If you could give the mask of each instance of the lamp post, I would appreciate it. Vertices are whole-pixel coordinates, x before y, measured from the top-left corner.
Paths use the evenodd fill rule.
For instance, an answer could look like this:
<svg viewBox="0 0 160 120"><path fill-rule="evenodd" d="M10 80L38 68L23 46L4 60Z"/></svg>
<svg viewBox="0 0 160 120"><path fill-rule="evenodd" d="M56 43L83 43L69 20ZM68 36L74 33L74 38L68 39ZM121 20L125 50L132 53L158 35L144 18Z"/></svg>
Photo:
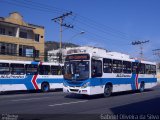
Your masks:
<svg viewBox="0 0 160 120"><path fill-rule="evenodd" d="M66 41L70 41L74 38L85 33L85 31L81 31L81 32L74 35L69 39Z"/></svg>
<svg viewBox="0 0 160 120"><path fill-rule="evenodd" d="M62 63L63 53L62 49L60 47L58 55L59 57L59 62ZM81 32L74 35L68 40L66 41L69 41L78 36L79 35L81 35L85 33L86 32L82 31Z"/></svg>

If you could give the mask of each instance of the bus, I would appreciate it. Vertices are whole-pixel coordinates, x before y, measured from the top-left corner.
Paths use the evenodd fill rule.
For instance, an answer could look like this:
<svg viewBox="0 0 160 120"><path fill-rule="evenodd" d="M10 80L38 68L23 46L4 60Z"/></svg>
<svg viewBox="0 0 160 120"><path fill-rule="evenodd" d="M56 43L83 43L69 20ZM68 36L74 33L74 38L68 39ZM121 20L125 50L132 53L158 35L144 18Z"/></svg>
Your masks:
<svg viewBox="0 0 160 120"><path fill-rule="evenodd" d="M62 74L63 64L53 63L44 62L28 61L22 61L4 60L0 60L0 92L9 91L28 90L41 90L44 92L46 92L52 89L56 89L63 88L63 76Z"/></svg>
<svg viewBox="0 0 160 120"><path fill-rule="evenodd" d="M70 50L69 54L66 55L66 57L64 67L64 74L63 91L67 93L73 93L87 95L103 94L105 98L111 95L111 93L123 91L136 90L143 92L145 88L146 89L154 87L157 83L156 70L156 63L142 60L139 60L132 58L128 55L116 52L108 52L105 50L97 48L88 48L88 49L84 47L83 49L81 48L73 50Z"/></svg>

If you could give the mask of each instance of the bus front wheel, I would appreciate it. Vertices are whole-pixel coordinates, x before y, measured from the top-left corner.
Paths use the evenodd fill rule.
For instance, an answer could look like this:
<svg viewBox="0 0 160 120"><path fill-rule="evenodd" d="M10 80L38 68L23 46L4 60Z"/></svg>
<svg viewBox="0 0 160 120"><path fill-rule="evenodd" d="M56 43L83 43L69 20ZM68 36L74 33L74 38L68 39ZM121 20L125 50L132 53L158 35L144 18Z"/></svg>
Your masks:
<svg viewBox="0 0 160 120"><path fill-rule="evenodd" d="M112 86L109 84L107 84L104 89L104 93L103 96L106 97L107 97L111 96L112 90Z"/></svg>
<svg viewBox="0 0 160 120"><path fill-rule="evenodd" d="M46 83L42 83L41 87L41 91L43 92L47 92L51 89L50 88L49 84L45 82Z"/></svg>

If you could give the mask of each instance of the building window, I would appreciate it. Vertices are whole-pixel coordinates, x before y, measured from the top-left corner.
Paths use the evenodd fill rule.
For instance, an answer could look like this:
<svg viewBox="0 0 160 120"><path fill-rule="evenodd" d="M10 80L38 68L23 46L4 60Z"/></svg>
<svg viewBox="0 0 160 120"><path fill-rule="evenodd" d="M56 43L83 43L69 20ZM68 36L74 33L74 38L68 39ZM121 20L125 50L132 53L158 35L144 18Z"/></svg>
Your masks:
<svg viewBox="0 0 160 120"><path fill-rule="evenodd" d="M33 57L34 47L33 46L19 45L19 56L29 57Z"/></svg>
<svg viewBox="0 0 160 120"><path fill-rule="evenodd" d="M17 55L17 45L16 44L6 43L0 42L0 54L13 55Z"/></svg>
<svg viewBox="0 0 160 120"><path fill-rule="evenodd" d="M27 38L27 32L24 32L20 31L19 37L22 38Z"/></svg>
<svg viewBox="0 0 160 120"><path fill-rule="evenodd" d="M1 54L6 54L6 51L5 53L6 49L4 45L2 45L1 48Z"/></svg>
<svg viewBox="0 0 160 120"><path fill-rule="evenodd" d="M0 28L0 34L5 35L5 28Z"/></svg>
<svg viewBox="0 0 160 120"><path fill-rule="evenodd" d="M19 56L23 56L23 50L21 46L19 48Z"/></svg>
<svg viewBox="0 0 160 120"><path fill-rule="evenodd" d="M39 50L34 50L35 52L34 51L34 56L37 58L39 58Z"/></svg>
<svg viewBox="0 0 160 120"><path fill-rule="evenodd" d="M40 35L39 34L35 34L35 41L39 42L39 37Z"/></svg>
<svg viewBox="0 0 160 120"><path fill-rule="evenodd" d="M34 49L32 48L27 48L25 49L26 57L33 57L33 53Z"/></svg>
<svg viewBox="0 0 160 120"><path fill-rule="evenodd" d="M8 30L8 35L11 36L13 36L13 32L9 31Z"/></svg>

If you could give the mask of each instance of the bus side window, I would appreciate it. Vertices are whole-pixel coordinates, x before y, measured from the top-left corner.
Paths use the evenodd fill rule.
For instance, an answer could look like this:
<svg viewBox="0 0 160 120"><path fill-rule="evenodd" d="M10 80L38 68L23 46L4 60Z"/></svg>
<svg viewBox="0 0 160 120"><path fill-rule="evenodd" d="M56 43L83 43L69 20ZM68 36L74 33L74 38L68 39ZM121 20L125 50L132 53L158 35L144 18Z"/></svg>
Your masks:
<svg viewBox="0 0 160 120"><path fill-rule="evenodd" d="M131 62L127 61L123 61L123 73L128 74L132 73L131 72Z"/></svg>
<svg viewBox="0 0 160 120"><path fill-rule="evenodd" d="M16 75L24 75L25 73L25 71L24 64L16 64L12 63L10 66L11 70L11 74Z"/></svg>
<svg viewBox="0 0 160 120"><path fill-rule="evenodd" d="M104 58L103 61L103 72L106 73L112 73L112 61L113 60Z"/></svg>
<svg viewBox="0 0 160 120"><path fill-rule="evenodd" d="M62 75L62 71L61 66L51 66L51 74L54 75Z"/></svg>
<svg viewBox="0 0 160 120"><path fill-rule="evenodd" d="M151 65L147 64L146 63L145 68L146 74L150 74L151 69Z"/></svg>
<svg viewBox="0 0 160 120"><path fill-rule="evenodd" d="M26 67L26 74L29 75L37 75L38 73L38 65L30 64L26 64L25 69Z"/></svg>
<svg viewBox="0 0 160 120"><path fill-rule="evenodd" d="M122 73L122 61L120 60L113 60L113 73Z"/></svg>
<svg viewBox="0 0 160 120"><path fill-rule="evenodd" d="M141 63L139 65L139 73L141 74L145 74L145 64Z"/></svg>
<svg viewBox="0 0 160 120"><path fill-rule="evenodd" d="M0 74L10 74L10 72L9 63L0 63Z"/></svg>
<svg viewBox="0 0 160 120"><path fill-rule="evenodd" d="M91 70L92 68L91 73L92 77L101 77L102 75L102 61L100 60L93 60L92 58L92 65Z"/></svg>
<svg viewBox="0 0 160 120"><path fill-rule="evenodd" d="M50 66L48 65L39 65L39 74L42 75L49 75L50 73Z"/></svg>
<svg viewBox="0 0 160 120"><path fill-rule="evenodd" d="M156 65L151 65L151 69L150 74L156 74Z"/></svg>

